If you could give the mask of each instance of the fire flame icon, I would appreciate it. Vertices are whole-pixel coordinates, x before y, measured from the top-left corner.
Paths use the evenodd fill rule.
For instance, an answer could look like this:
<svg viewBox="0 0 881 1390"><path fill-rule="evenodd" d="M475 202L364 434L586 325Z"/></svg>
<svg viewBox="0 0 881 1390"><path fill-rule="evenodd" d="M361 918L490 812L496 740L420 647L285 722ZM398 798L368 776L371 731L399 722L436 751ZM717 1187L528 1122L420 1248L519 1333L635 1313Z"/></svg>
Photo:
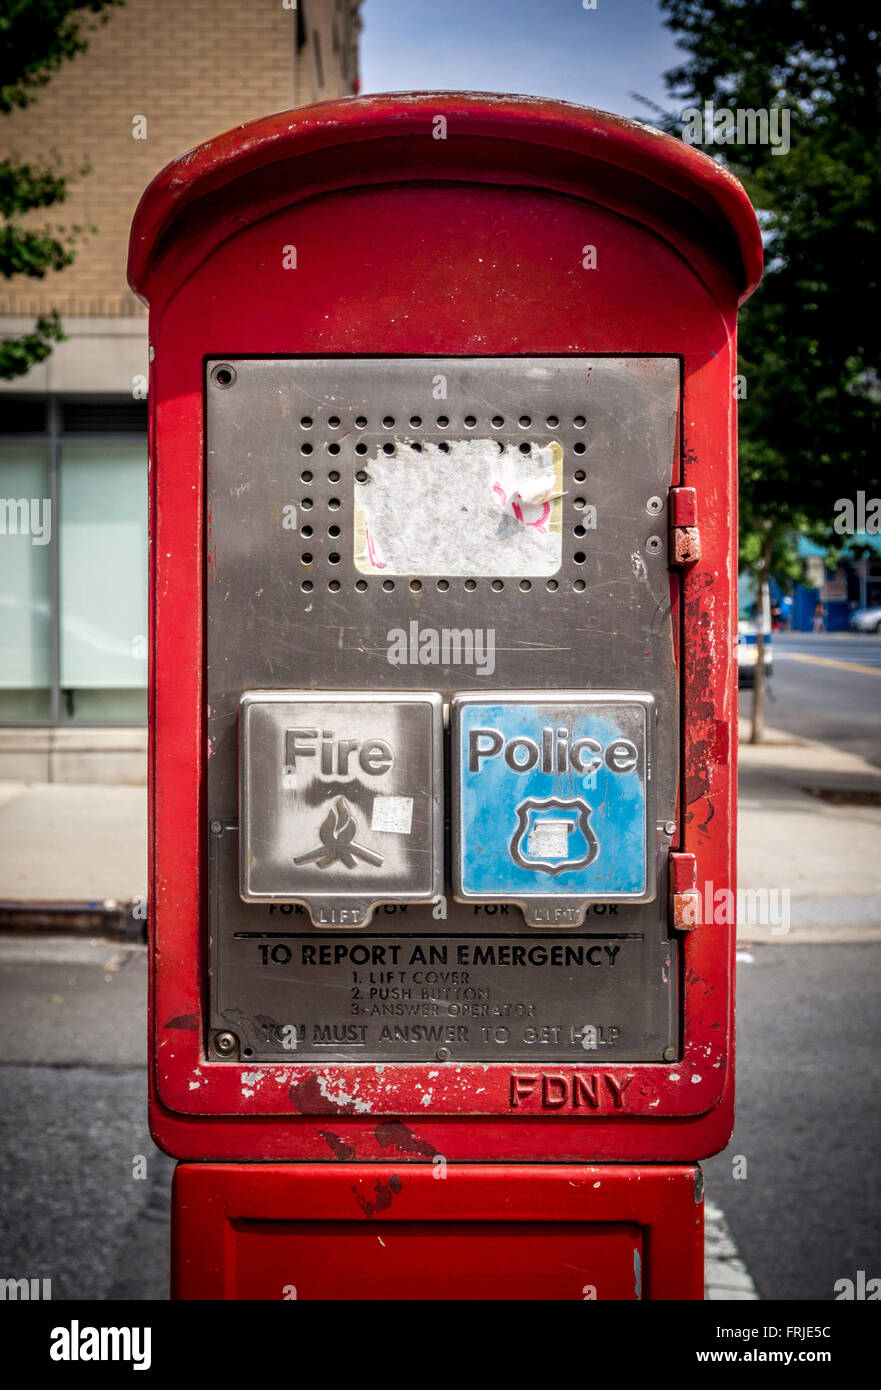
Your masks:
<svg viewBox="0 0 881 1390"><path fill-rule="evenodd" d="M354 842L354 837L357 831L357 824L345 799L338 796L319 829L320 846L294 859L295 864L300 865L314 862L319 869L325 869L339 861L348 869L355 868L358 858L378 868L384 862L381 856Z"/></svg>

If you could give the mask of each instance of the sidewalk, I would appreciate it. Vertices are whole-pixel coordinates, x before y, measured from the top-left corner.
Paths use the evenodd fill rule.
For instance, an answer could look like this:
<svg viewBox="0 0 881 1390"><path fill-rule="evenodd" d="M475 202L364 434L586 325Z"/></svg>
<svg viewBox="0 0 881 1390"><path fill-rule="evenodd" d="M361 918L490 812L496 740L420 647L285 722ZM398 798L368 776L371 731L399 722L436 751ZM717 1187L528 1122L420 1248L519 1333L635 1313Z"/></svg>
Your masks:
<svg viewBox="0 0 881 1390"><path fill-rule="evenodd" d="M780 935L768 926L739 926L742 941L784 943L881 939L881 772L858 757L770 729L764 745L740 744L739 887L745 890L790 890L790 931ZM146 895L146 788L134 786L0 783L0 903L127 904Z"/></svg>
<svg viewBox="0 0 881 1390"><path fill-rule="evenodd" d="M766 742L756 747L747 743L748 725L741 720L739 754L738 865L740 889L788 889L790 896L790 931L775 935L770 927L738 925L738 939L757 943L796 944L822 941L881 940L881 771L862 759L827 745L768 729Z"/></svg>
<svg viewBox="0 0 881 1390"><path fill-rule="evenodd" d="M147 795L145 786L92 784L0 782L0 902L69 902L102 904L110 900L125 904L147 895Z"/></svg>

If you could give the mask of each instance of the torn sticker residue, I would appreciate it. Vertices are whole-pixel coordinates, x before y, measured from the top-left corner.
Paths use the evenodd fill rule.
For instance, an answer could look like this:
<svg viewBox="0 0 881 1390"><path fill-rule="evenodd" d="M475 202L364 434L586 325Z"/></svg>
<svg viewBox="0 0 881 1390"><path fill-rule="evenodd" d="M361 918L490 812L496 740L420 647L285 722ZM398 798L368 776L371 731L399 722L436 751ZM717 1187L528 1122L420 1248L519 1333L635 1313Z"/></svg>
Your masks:
<svg viewBox="0 0 881 1390"><path fill-rule="evenodd" d="M547 819L536 819L533 828L527 838L527 851L533 858L554 859L566 859L569 855L568 838L574 827L570 821Z"/></svg>
<svg viewBox="0 0 881 1390"><path fill-rule="evenodd" d="M413 799L409 797L387 795L374 797L372 811L371 830L389 832L408 835L411 833L413 812Z"/></svg>
<svg viewBox="0 0 881 1390"><path fill-rule="evenodd" d="M463 576L548 576L559 572L562 556L563 449L557 441L534 447L529 455L522 454L514 443L501 447L494 439L449 440L447 453L435 443L424 442L417 453L407 440L396 440L394 454L381 453L362 465L368 480L354 484L354 558L357 569L364 574Z"/></svg>

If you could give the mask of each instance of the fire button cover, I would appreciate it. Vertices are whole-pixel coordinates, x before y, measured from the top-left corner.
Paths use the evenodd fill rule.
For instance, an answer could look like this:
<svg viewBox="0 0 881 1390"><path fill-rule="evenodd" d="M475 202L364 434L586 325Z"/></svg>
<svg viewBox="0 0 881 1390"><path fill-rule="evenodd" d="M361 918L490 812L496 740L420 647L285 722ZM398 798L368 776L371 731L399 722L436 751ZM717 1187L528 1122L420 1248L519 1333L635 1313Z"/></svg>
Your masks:
<svg viewBox="0 0 881 1390"><path fill-rule="evenodd" d="M246 902L299 903L308 908L315 927L361 926L369 922L375 906L386 903L428 903L442 895L442 700L435 692L390 695L336 692L251 691L243 695L240 706L240 894Z"/></svg>

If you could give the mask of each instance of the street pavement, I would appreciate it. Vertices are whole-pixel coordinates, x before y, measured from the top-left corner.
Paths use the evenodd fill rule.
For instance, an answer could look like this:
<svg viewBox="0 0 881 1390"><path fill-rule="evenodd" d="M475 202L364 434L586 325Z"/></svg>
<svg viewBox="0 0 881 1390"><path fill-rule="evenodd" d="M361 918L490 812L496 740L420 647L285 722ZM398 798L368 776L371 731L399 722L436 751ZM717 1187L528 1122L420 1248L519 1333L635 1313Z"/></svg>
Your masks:
<svg viewBox="0 0 881 1390"><path fill-rule="evenodd" d="M855 1277L861 1268L870 1278L881 1274L881 1179L877 1157L881 1143L881 1113L877 1101L878 1058L881 1054L881 941L741 947L737 969L737 1091L735 1132L727 1151L703 1163L708 1197L722 1209L739 1254L762 1299L831 1301L836 1280Z"/></svg>
<svg viewBox="0 0 881 1390"><path fill-rule="evenodd" d="M833 1299L836 1279L881 1276L877 1155L881 1135L876 1089L881 1027L881 758L870 756L881 744L881 639L841 643L820 635L793 639L775 655L777 701L768 743L740 748L740 887L754 891L738 918L738 1098L735 1137L725 1153L705 1161L709 1223L708 1274L712 1298ZM143 946L79 936L0 936L0 1277L51 1278L53 1299L147 1299L167 1297L169 1186L174 1163L155 1149L146 1130L146 951ZM37 788L0 785L0 897L129 899L143 893L143 788ZM822 701L831 742L816 741L815 683L833 681ZM786 921L761 919L774 893L787 893ZM877 667L879 676L849 667Z"/></svg>
<svg viewBox="0 0 881 1390"><path fill-rule="evenodd" d="M772 638L773 668L767 705L767 723L783 731L830 744L860 756L881 768L881 634L840 633L826 634L774 633ZM741 714L750 717L752 708L752 691L741 692Z"/></svg>
<svg viewBox="0 0 881 1390"><path fill-rule="evenodd" d="M0 937L0 1256L0 1277L51 1279L52 1299L162 1299L167 1297L169 1190L174 1163L154 1147L146 1126L146 947L72 936Z"/></svg>

